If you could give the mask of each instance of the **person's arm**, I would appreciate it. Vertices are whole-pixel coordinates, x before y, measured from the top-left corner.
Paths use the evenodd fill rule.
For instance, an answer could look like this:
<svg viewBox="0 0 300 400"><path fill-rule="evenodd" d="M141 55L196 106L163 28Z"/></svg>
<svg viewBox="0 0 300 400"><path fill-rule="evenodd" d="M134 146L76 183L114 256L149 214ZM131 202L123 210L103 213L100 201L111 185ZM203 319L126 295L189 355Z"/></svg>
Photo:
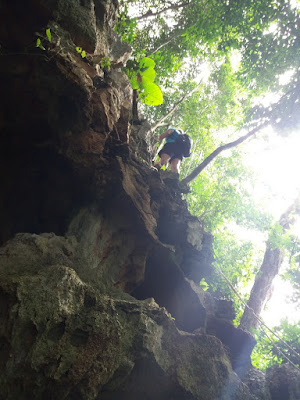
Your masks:
<svg viewBox="0 0 300 400"><path fill-rule="evenodd" d="M173 129L168 129L168 130L159 136L159 141L161 141L165 138L169 136L173 133Z"/></svg>

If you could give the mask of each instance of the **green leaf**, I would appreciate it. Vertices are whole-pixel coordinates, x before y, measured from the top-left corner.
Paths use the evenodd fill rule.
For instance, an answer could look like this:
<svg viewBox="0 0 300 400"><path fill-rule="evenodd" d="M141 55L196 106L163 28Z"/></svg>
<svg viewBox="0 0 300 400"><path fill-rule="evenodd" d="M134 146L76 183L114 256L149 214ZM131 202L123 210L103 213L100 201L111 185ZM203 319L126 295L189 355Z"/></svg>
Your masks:
<svg viewBox="0 0 300 400"><path fill-rule="evenodd" d="M40 38L38 38L36 42L36 47L41 48L39 49L45 50L45 49L41 42Z"/></svg>
<svg viewBox="0 0 300 400"><path fill-rule="evenodd" d="M81 57L84 58L86 57L86 51L83 50L81 53Z"/></svg>
<svg viewBox="0 0 300 400"><path fill-rule="evenodd" d="M46 34L49 41L50 43L51 41L51 37L52 39L51 35L51 31L49 27L47 30L46 28Z"/></svg>
<svg viewBox="0 0 300 400"><path fill-rule="evenodd" d="M134 74L130 77L129 78L130 82L133 89L139 89L140 86L138 80L137 82L137 78L136 74Z"/></svg>
<svg viewBox="0 0 300 400"><path fill-rule="evenodd" d="M156 74L155 70L153 69L155 68L150 67L148 68L142 72L141 73L141 74L143 80L145 76L149 81L153 82L155 78Z"/></svg>
<svg viewBox="0 0 300 400"><path fill-rule="evenodd" d="M146 57L144 57L140 60L139 65L140 69L141 69L152 68L150 67L154 68L155 64L154 60L150 58Z"/></svg>
<svg viewBox="0 0 300 400"><path fill-rule="evenodd" d="M145 75L141 75L141 79L142 78L139 84L140 88L143 89L148 92L149 91L153 90L152 89L151 84L152 86L153 81L146 76Z"/></svg>
<svg viewBox="0 0 300 400"><path fill-rule="evenodd" d="M82 51L82 48L80 47L76 47L76 51L79 53L83 52Z"/></svg>
<svg viewBox="0 0 300 400"><path fill-rule="evenodd" d="M202 278L200 282L200 284L199 284L203 291L207 291L209 287L208 283L205 281L205 278Z"/></svg>
<svg viewBox="0 0 300 400"><path fill-rule="evenodd" d="M159 105L163 103L163 96L161 90L157 85L153 83L149 83L145 88L143 94L142 92L141 97L143 101L146 105L150 105L155 106Z"/></svg>

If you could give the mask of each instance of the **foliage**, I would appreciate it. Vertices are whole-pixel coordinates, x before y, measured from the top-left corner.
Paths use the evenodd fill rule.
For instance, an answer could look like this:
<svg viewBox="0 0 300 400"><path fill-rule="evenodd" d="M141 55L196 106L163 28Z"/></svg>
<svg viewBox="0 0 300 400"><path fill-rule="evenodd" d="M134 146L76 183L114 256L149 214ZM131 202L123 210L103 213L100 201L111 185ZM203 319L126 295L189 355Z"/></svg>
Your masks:
<svg viewBox="0 0 300 400"><path fill-rule="evenodd" d="M153 58L157 66L157 82L164 89L173 88L178 73L185 77L187 70L187 60L191 64L188 69L199 72L198 66L204 64L215 69L216 74L226 82L226 75L232 75L233 81L243 89L239 112L231 109L231 100L226 101L226 91L221 86L217 93L220 97L218 114L221 116L225 107L232 117L241 114L249 114L248 121L262 119L263 115L254 111L257 107L253 101L257 96L272 89L278 92L285 87L280 83L280 76L287 70L298 70L299 49L298 32L300 24L300 17L297 9L284 0L273 2L262 0L254 2L250 0L236 0L216 2L216 0L194 0L188 4L175 0L172 5L155 0L144 1L130 0L121 2L121 9L117 31L132 45L134 59L141 59L144 55ZM298 104L292 96L282 103L281 122L275 116L276 123L282 126L289 115L289 124L294 122L290 112L284 112ZM225 68L224 59L232 58L232 54L239 55L240 61L233 72ZM130 12L133 7L138 11L138 16L130 18ZM215 80L212 72L210 80ZM269 110L265 106L263 114ZM250 106L255 108L250 111ZM222 105L222 95L224 100Z"/></svg>
<svg viewBox="0 0 300 400"><path fill-rule="evenodd" d="M37 38L36 45L36 47L40 48L41 50L45 50L45 47L43 46L40 38Z"/></svg>
<svg viewBox="0 0 300 400"><path fill-rule="evenodd" d="M52 39L51 32L50 28L47 28L46 30L46 34L49 42L51 42Z"/></svg>
<svg viewBox="0 0 300 400"><path fill-rule="evenodd" d="M290 249L292 245L292 239L290 233L285 230L282 225L281 226L279 222L275 222L271 227L269 231L269 244L271 249L275 249L278 248L283 250L284 249Z"/></svg>
<svg viewBox="0 0 300 400"><path fill-rule="evenodd" d="M137 23L135 18L130 18L128 14L128 5L123 2L122 1L123 10L119 12L118 16L118 20L115 26L115 30L120 36L122 40L127 42L128 43L132 44L136 35L137 31Z"/></svg>
<svg viewBox="0 0 300 400"><path fill-rule="evenodd" d="M203 291L207 291L209 289L209 285L206 281L205 278L202 278L199 284Z"/></svg>
<svg viewBox="0 0 300 400"><path fill-rule="evenodd" d="M215 297L228 299L234 301L235 309L237 316L235 322L237 325L243 311L244 307L243 303L235 295L232 290L219 272L219 268L226 277L241 296L244 302L247 301L249 284L254 280L255 274L258 270L262 252L258 252L252 242L248 240L241 240L236 234L225 227L214 232L214 249L215 259L214 264L217 268L206 280L209 286L209 290Z"/></svg>
<svg viewBox="0 0 300 400"><path fill-rule="evenodd" d="M77 54L78 52L80 54L82 58L85 58L86 57L86 53L85 50L84 50L80 47L76 47Z"/></svg>
<svg viewBox="0 0 300 400"><path fill-rule="evenodd" d="M52 35L50 27L45 30L46 36L45 38L43 35L37 35L41 36L37 38L36 43L36 47L37 47L44 51L46 50L44 41L47 40L50 44L52 41ZM86 56L86 51L84 50L80 47L76 47L76 52L80 54L82 58L85 58Z"/></svg>
<svg viewBox="0 0 300 400"><path fill-rule="evenodd" d="M157 106L163 102L163 98L161 90L154 82L155 77L156 73L154 69L156 63L152 59L147 57L143 57L139 62L133 61L127 63L126 71L131 84L133 89L138 89L140 99L147 105Z"/></svg>
<svg viewBox="0 0 300 400"><path fill-rule="evenodd" d="M102 69L105 68L109 70L111 66L111 63L109 58L108 57L104 57L100 60L99 64Z"/></svg>
<svg viewBox="0 0 300 400"><path fill-rule="evenodd" d="M238 152L234 152L230 157L225 156L217 158L214 164L205 171L191 184L192 192L187 198L189 202L190 210L201 219L205 221L206 227L213 233L217 228L226 224L231 220L235 220L237 224L253 229L266 230L270 223L270 216L261 210L258 204L255 204L252 197L252 189L254 181L251 182L249 171L242 165L241 156Z"/></svg>
<svg viewBox="0 0 300 400"><path fill-rule="evenodd" d="M300 267L299 269L300 263L300 246L299 239L294 238L291 243L289 250L289 268L282 276L283 278L291 283L294 289L293 293L291 293L290 300L296 304L300 304Z"/></svg>
<svg viewBox="0 0 300 400"><path fill-rule="evenodd" d="M192 191L187 197L190 210L202 220L205 221L205 226L214 234L214 247L215 259L214 264L222 271L233 286L243 297L246 302L249 290L249 284L253 281L262 259L264 248L264 242L262 238L262 246L260 250L249 240L242 240L240 232L242 227L253 231L255 236L267 230L270 225L272 219L259 205L254 203L252 196L252 186L248 170L243 168L239 152L234 152L231 157L219 157L209 169L201 174L191 185ZM234 300L236 311L239 317L244 307L237 298L217 270L209 277L205 278L210 290L216 296Z"/></svg>
<svg viewBox="0 0 300 400"><path fill-rule="evenodd" d="M296 365L300 366L300 359L272 333L268 333L269 338L264 335L262 331L256 331L256 337L257 343L251 356L253 365L256 367L264 370L275 364L287 363L287 361L278 350L278 349L282 352ZM285 342L295 351L300 355L300 324L289 324L287 320L283 320L278 327L273 329L277 336Z"/></svg>
<svg viewBox="0 0 300 400"><path fill-rule="evenodd" d="M42 50L46 50L42 43L42 41L40 37L38 37L36 41L36 47L40 48ZM50 44L52 39L51 32L50 28L47 28L46 31L46 36L49 42L50 42Z"/></svg>

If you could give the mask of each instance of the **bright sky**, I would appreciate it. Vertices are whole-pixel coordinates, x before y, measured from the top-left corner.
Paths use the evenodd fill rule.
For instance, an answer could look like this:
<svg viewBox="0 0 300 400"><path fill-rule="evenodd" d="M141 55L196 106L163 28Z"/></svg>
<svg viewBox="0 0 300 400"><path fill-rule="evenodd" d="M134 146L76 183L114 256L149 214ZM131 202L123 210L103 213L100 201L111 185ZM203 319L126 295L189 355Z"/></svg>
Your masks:
<svg viewBox="0 0 300 400"><path fill-rule="evenodd" d="M293 290L292 286L289 282L285 281L278 276L274 280L273 284L274 286L273 294L265 309L262 313L261 316L266 325L270 327L278 326L280 323L280 319L287 318L290 323L297 323L300 319L300 310L296 308L294 304L288 301L289 297Z"/></svg>
<svg viewBox="0 0 300 400"><path fill-rule="evenodd" d="M291 133L286 139L278 135L270 128L262 132L257 134L257 137L244 144L245 158L245 163L254 171L257 176L257 183L254 195L266 205L275 218L279 218L280 216L296 197L300 187L299 173L300 169L300 159L299 155L300 147L300 132Z"/></svg>

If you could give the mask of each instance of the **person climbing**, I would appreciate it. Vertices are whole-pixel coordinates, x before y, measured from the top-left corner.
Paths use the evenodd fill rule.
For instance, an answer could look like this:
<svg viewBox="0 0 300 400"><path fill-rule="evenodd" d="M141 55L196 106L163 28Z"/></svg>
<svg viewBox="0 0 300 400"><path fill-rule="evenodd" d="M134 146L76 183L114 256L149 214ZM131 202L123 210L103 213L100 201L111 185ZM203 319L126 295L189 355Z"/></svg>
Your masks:
<svg viewBox="0 0 300 400"><path fill-rule="evenodd" d="M166 138L166 142L163 148L159 151L158 155L161 159L153 165L159 168L163 166L167 169L170 162L170 168L173 173L179 174L180 170L180 165L183 157L189 157L191 153L192 139L180 129L171 128L159 136L159 142Z"/></svg>

